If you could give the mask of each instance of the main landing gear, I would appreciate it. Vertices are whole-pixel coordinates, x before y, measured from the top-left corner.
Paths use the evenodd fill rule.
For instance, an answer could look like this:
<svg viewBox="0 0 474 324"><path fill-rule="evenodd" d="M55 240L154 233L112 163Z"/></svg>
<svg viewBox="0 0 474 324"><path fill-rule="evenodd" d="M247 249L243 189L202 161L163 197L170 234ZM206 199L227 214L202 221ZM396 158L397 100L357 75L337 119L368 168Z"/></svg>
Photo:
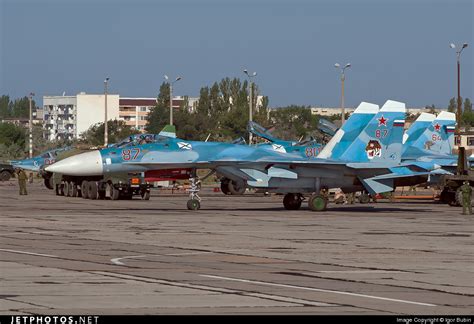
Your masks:
<svg viewBox="0 0 474 324"><path fill-rule="evenodd" d="M328 201L327 197L321 194L314 193L309 197L308 202L308 207L313 211L325 211L327 208ZM303 195L299 193L288 193L284 196L283 203L285 209L290 210L297 210L301 208L302 202L304 199Z"/></svg>
<svg viewBox="0 0 474 324"><path fill-rule="evenodd" d="M284 207L288 210L297 210L301 208L302 202L304 198L301 194L297 193L298 194L292 193L288 193L284 196L283 203Z"/></svg>

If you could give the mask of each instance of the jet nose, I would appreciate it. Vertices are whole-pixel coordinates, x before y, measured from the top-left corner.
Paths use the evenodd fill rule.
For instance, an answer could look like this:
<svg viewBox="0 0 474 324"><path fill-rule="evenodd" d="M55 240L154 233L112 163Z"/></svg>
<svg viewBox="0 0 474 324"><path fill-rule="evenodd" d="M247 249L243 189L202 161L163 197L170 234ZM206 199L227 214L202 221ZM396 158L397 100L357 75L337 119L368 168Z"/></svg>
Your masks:
<svg viewBox="0 0 474 324"><path fill-rule="evenodd" d="M73 176L89 176L102 175L103 173L102 157L99 151L95 150L90 152L83 153L69 157L63 160L61 160L45 168L46 171L56 173Z"/></svg>

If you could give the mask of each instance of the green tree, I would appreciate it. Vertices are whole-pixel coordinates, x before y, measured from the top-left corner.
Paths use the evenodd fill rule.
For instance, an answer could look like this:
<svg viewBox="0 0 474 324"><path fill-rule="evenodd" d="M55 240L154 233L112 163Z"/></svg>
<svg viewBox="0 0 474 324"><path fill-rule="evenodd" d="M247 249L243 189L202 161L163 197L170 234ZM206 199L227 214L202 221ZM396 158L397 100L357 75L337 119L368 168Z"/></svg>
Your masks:
<svg viewBox="0 0 474 324"><path fill-rule="evenodd" d="M471 113L472 111L472 104L469 98L466 98L464 102L464 112L468 112Z"/></svg>
<svg viewBox="0 0 474 324"><path fill-rule="evenodd" d="M0 144L4 144L6 146L10 146L14 144L24 148L26 136L26 129L20 126L18 126L12 123L0 123Z"/></svg>
<svg viewBox="0 0 474 324"><path fill-rule="evenodd" d="M450 99L448 109L449 112L455 113L457 108L456 100L454 97Z"/></svg>
<svg viewBox="0 0 474 324"><path fill-rule="evenodd" d="M152 133L159 133L163 128L163 127L169 123L169 102L170 94L169 83L163 82L160 87L156 106L152 108L148 115L147 124L145 128L147 132Z"/></svg>
<svg viewBox="0 0 474 324"><path fill-rule="evenodd" d="M273 133L275 136L283 139L296 141L303 137L312 136L317 137L321 136L317 130L317 124L319 117L311 114L310 107L291 105L293 106L272 109L270 116L271 122L276 125L275 130Z"/></svg>
<svg viewBox="0 0 474 324"><path fill-rule="evenodd" d="M131 135L141 133L138 131L133 129L129 126L122 120L114 120L108 122L108 139L109 143L115 143ZM92 145L99 146L104 144L104 123L97 123L81 134L82 142Z"/></svg>
<svg viewBox="0 0 474 324"><path fill-rule="evenodd" d="M15 99L15 101L11 102L9 106L10 111L10 115L11 117L20 118L29 118L29 98L25 96L25 97L19 99ZM34 100L32 100L32 108L36 107L36 104Z"/></svg>
<svg viewBox="0 0 474 324"><path fill-rule="evenodd" d="M10 109L9 111L10 104L10 100L9 96L5 95L2 95L0 98L0 118L6 118L10 117Z"/></svg>

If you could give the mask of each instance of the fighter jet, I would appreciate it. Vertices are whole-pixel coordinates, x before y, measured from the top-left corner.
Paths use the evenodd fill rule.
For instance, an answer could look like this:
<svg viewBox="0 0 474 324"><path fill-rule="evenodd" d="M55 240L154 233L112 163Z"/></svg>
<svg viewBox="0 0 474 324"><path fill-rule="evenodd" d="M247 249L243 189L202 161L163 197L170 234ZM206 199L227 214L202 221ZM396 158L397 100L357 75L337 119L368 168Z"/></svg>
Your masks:
<svg viewBox="0 0 474 324"><path fill-rule="evenodd" d="M266 129L254 122L249 122L247 129L255 135L265 139L271 143L257 144L261 146L271 146L275 149L283 153L295 153L307 158L338 158L348 146L361 132L366 125L375 115L379 109L378 105L362 102L353 113L348 121L338 130L333 129L336 126L327 121L321 122L319 128L326 134L331 134L332 140L328 143L328 147L325 151L322 144L313 139L297 142L287 141L276 138ZM333 151L334 146L342 140L335 151Z"/></svg>
<svg viewBox="0 0 474 324"><path fill-rule="evenodd" d="M37 172L40 171L41 167L47 165L53 164L55 162L58 155L60 153L71 149L71 147L63 147L65 148L60 148L47 151L40 154L32 158L25 159L21 160L13 160L9 161L12 166L16 168L21 168L29 171L33 171Z"/></svg>
<svg viewBox="0 0 474 324"><path fill-rule="evenodd" d="M288 209L300 208L303 194L311 194L308 202L309 208L316 211L325 210L327 205L327 198L320 194L321 189L330 188L343 188L345 192L365 190L371 193L379 193L393 190L394 177L407 176L396 172L400 166L405 109L405 104L393 101L387 101L380 111L367 124L357 127L364 129L352 142L348 141L352 136L351 129L347 129L336 136L327 153L331 157L333 152L338 152L339 159L323 158L309 160L298 155L289 153L283 153L267 147L255 147L225 143L186 141L178 139L128 147L126 149L112 148L82 154L58 162L48 167L48 171L81 177L87 175L101 175L106 172L125 171L144 172L150 170L177 168L192 168L190 198L187 205L188 209L195 210L200 208L200 199L198 195L196 169L210 169L236 181L244 181L249 185L255 187L264 186L272 191L285 193L284 206ZM374 109L370 108L368 115L372 114ZM345 146L346 150L340 150L340 146Z"/></svg>

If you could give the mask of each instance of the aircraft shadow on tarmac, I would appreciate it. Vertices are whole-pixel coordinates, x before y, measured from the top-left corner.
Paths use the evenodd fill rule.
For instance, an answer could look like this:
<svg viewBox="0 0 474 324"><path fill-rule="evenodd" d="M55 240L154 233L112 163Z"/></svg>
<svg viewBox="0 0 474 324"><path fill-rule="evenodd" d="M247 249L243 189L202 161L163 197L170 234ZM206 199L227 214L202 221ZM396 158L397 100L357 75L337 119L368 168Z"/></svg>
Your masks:
<svg viewBox="0 0 474 324"><path fill-rule="evenodd" d="M427 213L431 211L428 209L413 209L400 207L400 208L376 206L331 207L322 212L314 212L309 209L304 207L299 210L290 212L283 207L265 208L254 208L250 207L240 208L214 208L205 206L200 209L200 211L219 211L224 212L228 211L237 212L241 211L246 212L284 212L290 215L297 215L302 212L306 213L310 213L316 216L319 215L325 215L333 212L349 214L352 212L359 213L364 213L368 212L373 214L380 213L396 212L401 213ZM183 211L190 214L194 213L197 211L191 212L184 208L142 208L133 206L135 207L111 208L100 208L101 211L122 211L126 210L147 212L145 211L156 212L176 212ZM97 212L97 209L80 209L84 212Z"/></svg>

